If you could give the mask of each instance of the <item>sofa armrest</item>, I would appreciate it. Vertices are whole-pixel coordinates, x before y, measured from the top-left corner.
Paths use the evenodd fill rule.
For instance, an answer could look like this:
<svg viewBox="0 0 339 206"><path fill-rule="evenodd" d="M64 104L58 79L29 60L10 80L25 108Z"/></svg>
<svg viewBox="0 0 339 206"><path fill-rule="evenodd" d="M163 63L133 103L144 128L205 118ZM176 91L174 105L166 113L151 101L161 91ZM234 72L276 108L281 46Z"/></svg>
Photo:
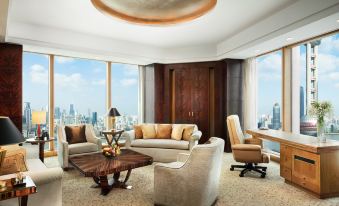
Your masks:
<svg viewBox="0 0 339 206"><path fill-rule="evenodd" d="M60 141L58 147L58 159L61 167L63 168L67 168L68 166L68 161L69 153L68 142L64 141Z"/></svg>
<svg viewBox="0 0 339 206"><path fill-rule="evenodd" d="M194 146L198 144L198 142L200 139L202 135L202 132L198 130L194 132L193 132L190 139L189 144L189 150L192 150Z"/></svg>
<svg viewBox="0 0 339 206"><path fill-rule="evenodd" d="M191 154L183 153L179 153L177 156L177 162L186 162L190 155Z"/></svg>
<svg viewBox="0 0 339 206"><path fill-rule="evenodd" d="M129 148L131 146L131 142L135 139L135 131L133 130L129 130L131 131L125 131L122 135L123 139L124 137L126 141L125 146L127 148Z"/></svg>
<svg viewBox="0 0 339 206"><path fill-rule="evenodd" d="M63 171L61 168L57 167L55 168L47 168L46 170L40 171L36 172L38 171L31 172L29 171L24 173L27 175L31 177L33 181L36 185L41 185L48 184L52 182L60 180L61 181L63 173Z"/></svg>
<svg viewBox="0 0 339 206"><path fill-rule="evenodd" d="M260 139L251 138L247 138L244 140L245 144L251 144L258 145L262 147L262 140Z"/></svg>

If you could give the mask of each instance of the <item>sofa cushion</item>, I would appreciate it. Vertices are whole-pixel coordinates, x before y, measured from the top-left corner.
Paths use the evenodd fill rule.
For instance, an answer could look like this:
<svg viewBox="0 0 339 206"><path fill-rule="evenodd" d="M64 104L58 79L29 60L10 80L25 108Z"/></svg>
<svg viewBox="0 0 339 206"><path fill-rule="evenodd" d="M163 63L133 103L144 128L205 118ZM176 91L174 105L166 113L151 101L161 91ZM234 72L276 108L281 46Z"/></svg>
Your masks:
<svg viewBox="0 0 339 206"><path fill-rule="evenodd" d="M149 139L156 138L156 134L155 125L153 124L144 124L140 127L142 128L143 138L145 139Z"/></svg>
<svg viewBox="0 0 339 206"><path fill-rule="evenodd" d="M86 137L85 130L86 132L86 127L85 125L81 125L79 126L65 126L65 129L66 139L69 144L75 144L80 143L87 142Z"/></svg>
<svg viewBox="0 0 339 206"><path fill-rule="evenodd" d="M69 145L69 155L84 153L94 152L98 151L98 145L93 143L87 142L83 143L73 144Z"/></svg>
<svg viewBox="0 0 339 206"><path fill-rule="evenodd" d="M189 142L187 141L179 141L171 139L137 139L131 142L131 144L132 148L133 147L154 148L174 149L178 149L187 150L189 149Z"/></svg>
<svg viewBox="0 0 339 206"><path fill-rule="evenodd" d="M157 133L156 138L159 139L170 139L171 137L172 129L172 125L170 124L158 124L157 127Z"/></svg>
<svg viewBox="0 0 339 206"><path fill-rule="evenodd" d="M185 125L181 124L176 124L178 125L173 125L171 136L171 139L177 140L181 140L182 138L183 133Z"/></svg>
<svg viewBox="0 0 339 206"><path fill-rule="evenodd" d="M194 130L194 126L193 125L189 125L184 127L183 136L183 140L190 141L190 139L192 135Z"/></svg>
<svg viewBox="0 0 339 206"><path fill-rule="evenodd" d="M13 173L20 172L24 172L28 170L25 161L25 157L26 153L25 149L19 147L15 150L12 150L6 151L6 155L5 156L2 165L0 169L0 175L12 174Z"/></svg>
<svg viewBox="0 0 339 206"><path fill-rule="evenodd" d="M138 139L142 139L143 137L142 129L141 125L134 125L135 138Z"/></svg>

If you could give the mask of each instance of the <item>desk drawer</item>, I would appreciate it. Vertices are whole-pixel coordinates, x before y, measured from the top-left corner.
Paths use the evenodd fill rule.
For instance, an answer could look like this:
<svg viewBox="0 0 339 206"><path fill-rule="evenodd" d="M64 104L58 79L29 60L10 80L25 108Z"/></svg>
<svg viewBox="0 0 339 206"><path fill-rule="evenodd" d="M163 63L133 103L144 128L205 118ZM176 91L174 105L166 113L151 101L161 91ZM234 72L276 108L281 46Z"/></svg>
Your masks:
<svg viewBox="0 0 339 206"><path fill-rule="evenodd" d="M291 169L283 166L281 164L280 169L280 176L284 178L289 181L292 181L292 176Z"/></svg>

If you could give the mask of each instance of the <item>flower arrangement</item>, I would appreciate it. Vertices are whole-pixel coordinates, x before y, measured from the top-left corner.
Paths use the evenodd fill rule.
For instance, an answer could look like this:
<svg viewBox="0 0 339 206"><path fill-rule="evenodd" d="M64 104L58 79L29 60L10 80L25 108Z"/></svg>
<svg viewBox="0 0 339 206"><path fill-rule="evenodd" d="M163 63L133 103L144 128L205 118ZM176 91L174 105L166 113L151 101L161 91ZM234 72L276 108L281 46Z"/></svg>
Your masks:
<svg viewBox="0 0 339 206"><path fill-rule="evenodd" d="M318 137L322 136L324 131L325 121L325 117L329 117L332 113L332 105L329 101L325 101L321 102L317 101L319 102L312 102L311 105L309 112L310 115L317 118L317 121ZM325 139L322 141L324 142L327 140Z"/></svg>

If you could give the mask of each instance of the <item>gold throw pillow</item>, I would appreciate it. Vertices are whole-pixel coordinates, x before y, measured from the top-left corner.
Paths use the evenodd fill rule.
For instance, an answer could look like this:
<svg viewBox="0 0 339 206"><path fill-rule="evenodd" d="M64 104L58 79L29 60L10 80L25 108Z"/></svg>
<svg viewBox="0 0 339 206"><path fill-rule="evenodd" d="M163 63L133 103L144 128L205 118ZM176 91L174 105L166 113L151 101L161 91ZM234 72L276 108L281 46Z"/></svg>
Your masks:
<svg viewBox="0 0 339 206"><path fill-rule="evenodd" d="M25 161L25 156L26 154L25 149L21 148L17 149L19 150L13 151L8 151L8 154L7 151L1 167L0 170L0 175L4 175L11 174L18 172L24 172L28 170Z"/></svg>
<svg viewBox="0 0 339 206"><path fill-rule="evenodd" d="M171 139L172 127L172 125L170 124L158 124L157 127L157 134L156 138L161 139Z"/></svg>
<svg viewBox="0 0 339 206"><path fill-rule="evenodd" d="M141 125L134 125L135 137L137 139L142 139L143 137L143 135Z"/></svg>
<svg viewBox="0 0 339 206"><path fill-rule="evenodd" d="M178 124L180 125L173 125L171 136L171 139L178 140L178 141L182 139L183 132L184 130L184 126L186 125L182 125Z"/></svg>
<svg viewBox="0 0 339 206"><path fill-rule="evenodd" d="M190 126L186 126L184 127L183 136L183 140L190 141L190 139L192 135L194 130L194 126L192 125Z"/></svg>
<svg viewBox="0 0 339 206"><path fill-rule="evenodd" d="M155 125L153 124L144 124L141 126L142 130L143 138L145 139L149 139L156 138L156 136Z"/></svg>

